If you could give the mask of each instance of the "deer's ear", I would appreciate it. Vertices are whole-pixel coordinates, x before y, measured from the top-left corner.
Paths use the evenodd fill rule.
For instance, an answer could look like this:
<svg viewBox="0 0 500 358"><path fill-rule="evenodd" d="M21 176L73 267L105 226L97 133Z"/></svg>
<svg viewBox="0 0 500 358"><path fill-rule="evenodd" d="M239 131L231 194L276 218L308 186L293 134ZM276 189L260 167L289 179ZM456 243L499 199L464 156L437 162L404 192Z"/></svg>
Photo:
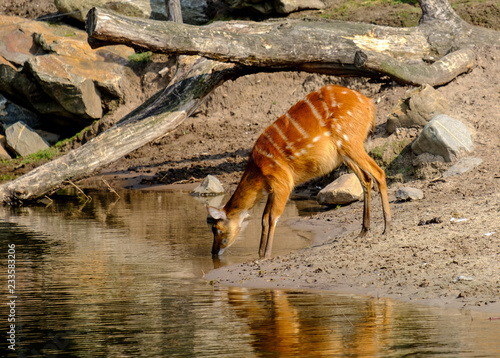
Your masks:
<svg viewBox="0 0 500 358"><path fill-rule="evenodd" d="M226 219L227 217L225 212L221 209L216 208L211 206L206 206L207 211L210 216L214 219L217 220L222 219Z"/></svg>

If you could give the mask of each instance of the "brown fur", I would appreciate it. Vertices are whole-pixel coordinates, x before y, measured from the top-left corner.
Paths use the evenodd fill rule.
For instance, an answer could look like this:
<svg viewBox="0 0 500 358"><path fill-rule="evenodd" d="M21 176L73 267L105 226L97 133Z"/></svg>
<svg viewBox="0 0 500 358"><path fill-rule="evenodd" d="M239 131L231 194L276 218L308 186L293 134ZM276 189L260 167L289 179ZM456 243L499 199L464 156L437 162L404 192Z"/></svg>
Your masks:
<svg viewBox="0 0 500 358"><path fill-rule="evenodd" d="M364 189L364 210L362 236L370 227L370 193L373 176L380 190L385 220L385 233L390 231L391 218L385 178L385 174L368 155L364 150L363 143L375 129L375 112L373 102L359 93L343 87L331 85L321 88L297 103L265 130L257 140L251 153L246 169L234 194L222 209L208 208L210 214L217 220L214 226L214 241L212 253L218 254L233 243L239 232L243 214L252 207L265 194L269 195L263 215L261 240L259 252L261 256L270 257L275 226L284 208L289 195L295 186L311 179L327 174L344 162L359 177Z"/></svg>

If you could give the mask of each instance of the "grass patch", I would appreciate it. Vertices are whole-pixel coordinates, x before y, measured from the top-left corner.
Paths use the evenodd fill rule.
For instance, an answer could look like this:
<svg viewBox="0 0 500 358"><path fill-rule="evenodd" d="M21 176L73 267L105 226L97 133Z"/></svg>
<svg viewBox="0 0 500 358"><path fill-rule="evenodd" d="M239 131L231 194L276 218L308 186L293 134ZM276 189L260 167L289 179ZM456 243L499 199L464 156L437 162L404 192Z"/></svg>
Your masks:
<svg viewBox="0 0 500 358"><path fill-rule="evenodd" d="M136 53L132 55L128 56L128 60L132 62L139 63L147 63L151 62L153 57L153 53L150 51L145 51L147 52Z"/></svg>
<svg viewBox="0 0 500 358"><path fill-rule="evenodd" d="M49 161L55 159L60 153L59 149L58 148L54 146L23 157L16 158L16 161L18 161L17 166L24 165L41 162L44 161Z"/></svg>

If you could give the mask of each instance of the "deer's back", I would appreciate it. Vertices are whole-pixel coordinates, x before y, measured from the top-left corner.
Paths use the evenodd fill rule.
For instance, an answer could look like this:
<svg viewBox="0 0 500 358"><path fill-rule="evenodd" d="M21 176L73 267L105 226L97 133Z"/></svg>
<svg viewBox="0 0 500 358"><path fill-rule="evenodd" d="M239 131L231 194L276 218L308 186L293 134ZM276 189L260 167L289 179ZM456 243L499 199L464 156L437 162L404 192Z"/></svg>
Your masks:
<svg viewBox="0 0 500 358"><path fill-rule="evenodd" d="M294 185L328 173L340 165L345 157L353 150L363 150L363 144L369 134L374 128L374 109L373 102L368 98L357 92L341 86L329 85L311 93L304 99L298 102L266 129L257 140L250 157L260 169L264 176L279 177L283 180L292 180Z"/></svg>

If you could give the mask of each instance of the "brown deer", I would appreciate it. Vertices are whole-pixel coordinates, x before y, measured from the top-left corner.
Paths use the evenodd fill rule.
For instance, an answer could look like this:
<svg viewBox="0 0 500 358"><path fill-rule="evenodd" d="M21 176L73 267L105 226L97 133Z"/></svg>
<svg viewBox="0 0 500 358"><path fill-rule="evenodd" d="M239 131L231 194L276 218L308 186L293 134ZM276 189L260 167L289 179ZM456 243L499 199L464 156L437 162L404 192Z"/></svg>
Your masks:
<svg viewBox="0 0 500 358"><path fill-rule="evenodd" d="M248 212L264 194L268 196L262 219L262 230L259 253L260 257L270 258L274 233L277 222L283 211L288 198L292 190L296 185L328 173L344 163L357 175L364 189L364 206L361 236L365 235L370 226L370 194L373 176L377 184L380 192L385 224L384 233L389 233L391 228L391 217L386 184L385 173L364 150L363 143L375 127L375 112L372 100L355 91L337 85L329 85L311 93L294 105L263 132L257 140L250 154L245 171L234 193L223 208L207 207L209 214L216 220L213 225L214 240L212 250L212 255L219 255L234 242L240 231L241 225Z"/></svg>

